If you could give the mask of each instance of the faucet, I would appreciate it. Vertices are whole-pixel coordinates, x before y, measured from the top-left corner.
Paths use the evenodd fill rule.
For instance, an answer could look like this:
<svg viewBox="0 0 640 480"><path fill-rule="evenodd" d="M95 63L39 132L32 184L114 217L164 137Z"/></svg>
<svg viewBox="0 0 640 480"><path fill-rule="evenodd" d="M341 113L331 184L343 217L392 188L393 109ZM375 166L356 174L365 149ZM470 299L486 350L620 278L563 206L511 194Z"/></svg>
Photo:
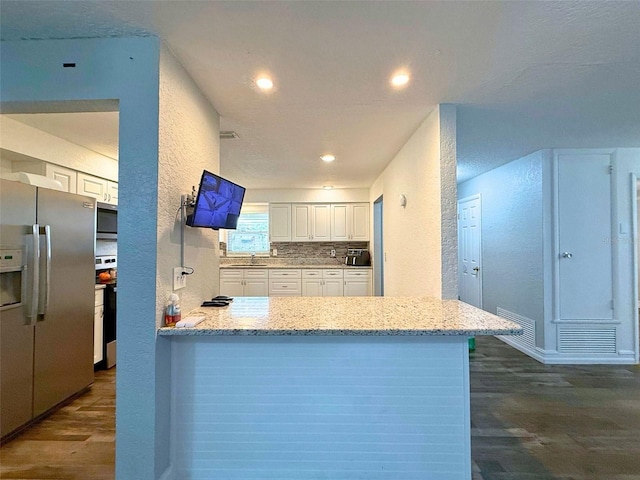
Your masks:
<svg viewBox="0 0 640 480"><path fill-rule="evenodd" d="M255 264L255 253L252 253L251 256L251 264Z"/></svg>

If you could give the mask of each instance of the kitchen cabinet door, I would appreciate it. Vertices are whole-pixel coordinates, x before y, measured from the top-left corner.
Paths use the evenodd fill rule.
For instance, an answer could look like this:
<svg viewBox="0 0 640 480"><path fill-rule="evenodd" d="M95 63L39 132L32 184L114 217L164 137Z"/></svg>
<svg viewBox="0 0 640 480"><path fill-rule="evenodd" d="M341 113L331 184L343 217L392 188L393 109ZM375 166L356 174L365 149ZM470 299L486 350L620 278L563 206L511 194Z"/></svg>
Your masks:
<svg viewBox="0 0 640 480"><path fill-rule="evenodd" d="M313 204L311 207L311 214L310 216L312 224L311 229L311 241L331 241L331 235L330 204Z"/></svg>
<svg viewBox="0 0 640 480"><path fill-rule="evenodd" d="M270 242L288 242L292 240L292 221L291 204L269 204L269 232Z"/></svg>
<svg viewBox="0 0 640 480"><path fill-rule="evenodd" d="M369 241L369 227L370 223L369 218L369 204L365 203L356 203L352 204L331 204L331 240L336 241Z"/></svg>
<svg viewBox="0 0 640 480"><path fill-rule="evenodd" d="M84 195L96 198L101 202L105 202L107 197L107 180L80 172L77 172L77 194Z"/></svg>
<svg viewBox="0 0 640 480"><path fill-rule="evenodd" d="M349 240L349 230L348 219L349 209L347 204L331 204L331 240L336 241L345 241Z"/></svg>
<svg viewBox="0 0 640 480"><path fill-rule="evenodd" d="M345 271L344 276L344 296L371 296L371 269L361 269L359 270Z"/></svg>
<svg viewBox="0 0 640 480"><path fill-rule="evenodd" d="M94 314L94 365L103 360L103 326L104 306L100 305L95 307Z"/></svg>
<svg viewBox="0 0 640 480"><path fill-rule="evenodd" d="M328 278L323 280L323 296L344 296L344 287L342 278Z"/></svg>
<svg viewBox="0 0 640 480"><path fill-rule="evenodd" d="M249 278L244 280L244 296L254 297L259 296L268 296L269 293L268 288L268 281L266 278L262 279L258 278Z"/></svg>
<svg viewBox="0 0 640 480"><path fill-rule="evenodd" d="M220 294L231 297L235 297L244 296L244 290L243 279L239 278L226 278L220 280Z"/></svg>
<svg viewBox="0 0 640 480"><path fill-rule="evenodd" d="M350 230L351 237L350 240L365 241L369 241L370 237L369 227L370 223L369 213L370 211L369 204L365 203L360 204L354 204L350 205L351 213L349 217L351 221Z"/></svg>
<svg viewBox="0 0 640 480"><path fill-rule="evenodd" d="M291 241L298 242L304 242L311 241L312 237L311 224L311 205L305 204L292 204L291 215L292 216Z"/></svg>
<svg viewBox="0 0 640 480"><path fill-rule="evenodd" d="M323 280L319 278L304 278L302 281L302 296L312 297L316 297L323 296L323 290L322 286Z"/></svg>
<svg viewBox="0 0 640 480"><path fill-rule="evenodd" d="M106 199L106 203L117 205L118 203L118 183L110 181L107 181Z"/></svg>
<svg viewBox="0 0 640 480"><path fill-rule="evenodd" d="M77 172L73 170L53 164L46 163L45 168L45 175L49 178L59 181L61 183L64 190L69 193L76 193L77 189Z"/></svg>

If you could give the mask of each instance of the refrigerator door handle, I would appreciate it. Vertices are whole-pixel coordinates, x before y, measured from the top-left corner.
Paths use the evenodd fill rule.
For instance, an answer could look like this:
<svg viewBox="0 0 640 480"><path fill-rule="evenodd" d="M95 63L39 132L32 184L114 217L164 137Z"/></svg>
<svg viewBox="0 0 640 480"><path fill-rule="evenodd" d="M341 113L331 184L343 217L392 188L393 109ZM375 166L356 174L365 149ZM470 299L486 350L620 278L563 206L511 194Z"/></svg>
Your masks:
<svg viewBox="0 0 640 480"><path fill-rule="evenodd" d="M30 321L28 325L36 325L38 310L39 290L40 279L39 277L40 255L40 228L38 224L33 224L32 227L32 275L31 302L28 317Z"/></svg>
<svg viewBox="0 0 640 480"><path fill-rule="evenodd" d="M49 306L51 278L51 229L50 225L45 225L43 229L45 238L45 258L46 268L44 282L45 282L44 289L44 297L38 309L38 314L42 316L46 315Z"/></svg>

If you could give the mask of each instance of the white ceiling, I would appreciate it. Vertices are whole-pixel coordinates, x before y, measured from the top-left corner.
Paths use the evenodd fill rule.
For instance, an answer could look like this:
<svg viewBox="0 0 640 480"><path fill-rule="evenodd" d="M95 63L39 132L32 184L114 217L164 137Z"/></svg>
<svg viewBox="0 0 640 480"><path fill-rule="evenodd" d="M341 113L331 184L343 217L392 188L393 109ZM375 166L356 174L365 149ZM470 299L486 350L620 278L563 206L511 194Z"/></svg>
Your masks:
<svg viewBox="0 0 640 480"><path fill-rule="evenodd" d="M640 147L640 2L435 2L221 1L2 1L0 36L5 40L157 34L164 39L221 115L222 130L235 130L241 139L221 141L221 174L250 188L318 187L328 183L338 187L368 187L438 102L458 104L458 179L464 180L542 147ZM388 78L400 67L411 71L411 83L401 91L391 89ZM257 74L271 73L277 88L265 95L252 86ZM328 151L339 157L333 164L323 164L317 157Z"/></svg>

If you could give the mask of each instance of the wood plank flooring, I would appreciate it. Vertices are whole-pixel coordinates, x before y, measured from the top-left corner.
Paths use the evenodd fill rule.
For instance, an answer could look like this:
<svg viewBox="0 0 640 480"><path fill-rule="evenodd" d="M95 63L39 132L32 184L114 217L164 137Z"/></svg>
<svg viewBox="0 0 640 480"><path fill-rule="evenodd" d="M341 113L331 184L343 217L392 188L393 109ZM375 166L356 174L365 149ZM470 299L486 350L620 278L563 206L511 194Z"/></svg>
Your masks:
<svg viewBox="0 0 640 480"><path fill-rule="evenodd" d="M473 480L640 480L640 368L636 366L544 366L492 337L478 337L476 351L471 354L471 387ZM97 372L92 390L0 448L0 478L16 480L114 480L115 410L115 369Z"/></svg>
<svg viewBox="0 0 640 480"><path fill-rule="evenodd" d="M115 446L115 369L95 371L95 380L91 390L0 447L0 479L42 480L114 480Z"/></svg>

